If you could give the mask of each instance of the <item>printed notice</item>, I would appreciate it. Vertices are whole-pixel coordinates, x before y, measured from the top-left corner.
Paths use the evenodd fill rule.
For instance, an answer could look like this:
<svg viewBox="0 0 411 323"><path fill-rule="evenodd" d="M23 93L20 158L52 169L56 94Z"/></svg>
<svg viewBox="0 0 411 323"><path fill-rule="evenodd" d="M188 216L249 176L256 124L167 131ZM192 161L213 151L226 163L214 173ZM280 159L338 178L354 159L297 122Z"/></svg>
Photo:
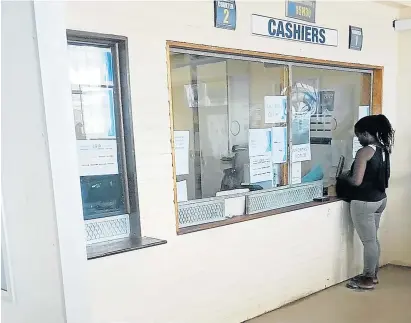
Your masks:
<svg viewBox="0 0 411 323"><path fill-rule="evenodd" d="M77 140L78 159L80 176L90 176L103 175L118 174L117 149L117 144L116 140Z"/></svg>
<svg viewBox="0 0 411 323"><path fill-rule="evenodd" d="M174 131L174 143L175 161L176 165L175 166L176 171L176 175L185 175L189 173L189 131Z"/></svg>
<svg viewBox="0 0 411 323"><path fill-rule="evenodd" d="M267 154L263 155L250 157L250 182L252 183L256 183L268 181L272 181L273 179L272 163L271 158L271 154Z"/></svg>
<svg viewBox="0 0 411 323"><path fill-rule="evenodd" d="M185 179L184 181L176 182L177 196L177 202L183 202L188 200L187 193L187 183Z"/></svg>
<svg viewBox="0 0 411 323"><path fill-rule="evenodd" d="M266 125L268 123L272 124L275 123L285 123L287 120L287 96L265 96L264 99L265 121Z"/></svg>
<svg viewBox="0 0 411 323"><path fill-rule="evenodd" d="M310 135L310 117L302 117L300 118L294 118L292 125L292 162L299 162L309 160L311 160Z"/></svg>
<svg viewBox="0 0 411 323"><path fill-rule="evenodd" d="M292 163L291 167L292 169L292 184L300 184L301 182L301 162L295 162L297 163Z"/></svg>
<svg viewBox="0 0 411 323"><path fill-rule="evenodd" d="M272 152L272 162L276 164L286 163L287 159L287 128L285 127L273 127L271 136L272 142L271 146Z"/></svg>
<svg viewBox="0 0 411 323"><path fill-rule="evenodd" d="M263 129L250 129L249 132L249 156L256 156L264 154L271 152L271 129L269 128L265 128Z"/></svg>

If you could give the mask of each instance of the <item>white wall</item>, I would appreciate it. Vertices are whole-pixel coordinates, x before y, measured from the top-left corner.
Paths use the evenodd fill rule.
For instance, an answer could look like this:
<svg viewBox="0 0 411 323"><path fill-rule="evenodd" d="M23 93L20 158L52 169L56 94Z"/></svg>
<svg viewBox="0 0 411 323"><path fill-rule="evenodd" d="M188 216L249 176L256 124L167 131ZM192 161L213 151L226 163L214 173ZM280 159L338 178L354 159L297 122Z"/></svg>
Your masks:
<svg viewBox="0 0 411 323"><path fill-rule="evenodd" d="M2 221L5 225L7 256L6 265L11 278L10 287L11 296L2 294L2 321L9 323L41 322L46 323L89 323L85 269L87 264L78 171L67 59L67 44L64 17L64 6L58 2L3 1L1 5L2 49L1 153Z"/></svg>
<svg viewBox="0 0 411 323"><path fill-rule="evenodd" d="M411 167L409 167L411 156L411 146L409 140L411 137L411 129L409 125L408 117L411 106L411 100L409 92L411 81L411 30L398 32L399 40L398 65L398 98L397 111L398 115L407 116L407 117L397 119L396 130L396 141L394 153L394 160L393 175L390 192L391 202L387 211L390 216L389 229L396 233L391 236L393 247L393 251L392 258L394 263L411 266L411 215L408 202L411 200L411 190L409 189L411 181ZM411 9L401 11L399 18L411 18Z"/></svg>
<svg viewBox="0 0 411 323"><path fill-rule="evenodd" d="M341 202L182 236L176 236L173 197L166 58L166 40L173 40L283 54L384 66L384 111L397 126L396 95L397 53L397 34L393 31L392 22L398 13L397 9L375 3L359 2L317 3L317 25L339 29L339 47L335 48L258 37L250 35L250 20L252 12L280 18L284 16L284 2L237 2L237 31L229 31L213 28L213 3L209 1L193 2L155 2L70 2L67 7L68 28L128 36L129 43L131 83L140 207L143 234L168 239L167 245L94 260L88 263L89 279L92 286L92 308L93 322L177 322L239 322L336 283L359 271L360 247L353 248L353 235L347 211ZM348 50L348 24L362 27L365 35L363 50L359 52ZM384 225L381 231L384 262L388 262L393 246L388 243L392 233Z"/></svg>
<svg viewBox="0 0 411 323"><path fill-rule="evenodd" d="M2 95L1 128L2 176L1 180L5 222L7 232L10 268L13 276L12 291L15 296L15 301L2 301L2 322L32 322L61 323L65 322L65 316L61 270L59 258L59 249L54 208L49 156L46 135L46 127L38 59L37 45L34 37L36 33L33 6L30 2L2 2L2 22Z"/></svg>

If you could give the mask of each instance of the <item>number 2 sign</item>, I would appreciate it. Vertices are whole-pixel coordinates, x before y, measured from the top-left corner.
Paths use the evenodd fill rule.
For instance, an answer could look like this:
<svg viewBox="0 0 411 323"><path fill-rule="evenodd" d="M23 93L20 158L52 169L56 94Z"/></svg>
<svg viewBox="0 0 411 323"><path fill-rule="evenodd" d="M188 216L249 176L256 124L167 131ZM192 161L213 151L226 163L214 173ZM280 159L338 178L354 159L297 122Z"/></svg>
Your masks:
<svg viewBox="0 0 411 323"><path fill-rule="evenodd" d="M222 1L214 0L214 17L215 27L220 28L235 30L236 26L236 7L235 0L226 0Z"/></svg>

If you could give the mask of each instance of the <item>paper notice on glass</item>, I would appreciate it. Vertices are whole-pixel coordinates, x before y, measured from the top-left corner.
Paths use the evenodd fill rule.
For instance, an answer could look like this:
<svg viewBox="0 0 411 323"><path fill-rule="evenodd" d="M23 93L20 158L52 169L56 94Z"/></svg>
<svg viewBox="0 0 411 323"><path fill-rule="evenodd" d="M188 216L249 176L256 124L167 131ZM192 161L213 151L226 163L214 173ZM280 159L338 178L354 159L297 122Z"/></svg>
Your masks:
<svg viewBox="0 0 411 323"><path fill-rule="evenodd" d="M292 184L300 184L301 182L301 162L294 162L296 163L292 163L291 168L292 166Z"/></svg>
<svg viewBox="0 0 411 323"><path fill-rule="evenodd" d="M77 140L77 145L79 169L80 176L88 176L105 175L118 174L117 149L117 144L116 140Z"/></svg>
<svg viewBox="0 0 411 323"><path fill-rule="evenodd" d="M250 129L249 132L249 156L256 156L266 154L271 152L271 129L269 128L265 128L263 129Z"/></svg>
<svg viewBox="0 0 411 323"><path fill-rule="evenodd" d="M354 137L353 140L353 147L352 154L353 158L355 158L358 151L359 150L363 147L362 146L359 141L357 137Z"/></svg>
<svg viewBox="0 0 411 323"><path fill-rule="evenodd" d="M174 143L175 161L176 165L175 166L176 171L176 175L185 175L189 173L189 131L174 131Z"/></svg>
<svg viewBox="0 0 411 323"><path fill-rule="evenodd" d="M369 106L359 106L359 113L358 120L359 120L364 117L369 115Z"/></svg>
<svg viewBox="0 0 411 323"><path fill-rule="evenodd" d="M272 141L271 145L272 153L272 162L276 164L286 163L287 159L287 128L285 127L273 127L271 137Z"/></svg>
<svg viewBox="0 0 411 323"><path fill-rule="evenodd" d="M310 116L304 117L295 118L292 122L292 162L299 162L309 160L311 160L310 134L310 133Z"/></svg>
<svg viewBox="0 0 411 323"><path fill-rule="evenodd" d="M256 183L268 181L272 181L273 177L271 154L265 154L263 155L250 157L250 182L252 183Z"/></svg>
<svg viewBox="0 0 411 323"><path fill-rule="evenodd" d="M177 202L183 202L188 200L187 193L187 183L185 179L184 181L176 182L177 196Z"/></svg>
<svg viewBox="0 0 411 323"><path fill-rule="evenodd" d="M264 99L265 122L266 123L285 123L287 120L287 96L265 96Z"/></svg>

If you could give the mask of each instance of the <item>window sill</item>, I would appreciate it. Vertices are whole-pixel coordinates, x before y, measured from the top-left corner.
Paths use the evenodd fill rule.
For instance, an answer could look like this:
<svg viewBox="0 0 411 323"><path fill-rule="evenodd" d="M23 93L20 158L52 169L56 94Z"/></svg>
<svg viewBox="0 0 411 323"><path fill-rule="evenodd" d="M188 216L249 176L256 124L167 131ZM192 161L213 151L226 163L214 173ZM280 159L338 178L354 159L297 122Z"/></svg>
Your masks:
<svg viewBox="0 0 411 323"><path fill-rule="evenodd" d="M165 244L168 242L165 240L147 237L143 237L139 238L135 237L129 237L127 238L94 244L87 246L87 259L90 260L127 252L156 246Z"/></svg>
<svg viewBox="0 0 411 323"><path fill-rule="evenodd" d="M299 210L326 204L340 201L342 200L336 197L331 197L328 201L321 202L317 202L313 201L312 202L304 203L282 208L272 210L255 214L238 216L224 220L187 227L178 229L177 234L181 235L201 231L215 228L228 225L252 220L270 216Z"/></svg>

